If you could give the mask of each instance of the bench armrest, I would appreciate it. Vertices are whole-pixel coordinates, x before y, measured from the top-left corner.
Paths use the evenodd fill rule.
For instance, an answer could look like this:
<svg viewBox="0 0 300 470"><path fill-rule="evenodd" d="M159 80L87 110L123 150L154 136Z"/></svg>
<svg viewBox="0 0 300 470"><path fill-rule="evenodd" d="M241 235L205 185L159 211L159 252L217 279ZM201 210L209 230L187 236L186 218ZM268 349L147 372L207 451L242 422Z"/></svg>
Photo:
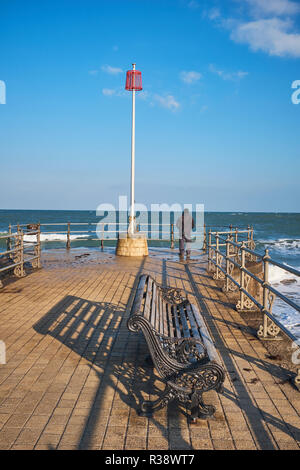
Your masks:
<svg viewBox="0 0 300 470"><path fill-rule="evenodd" d="M225 379L225 373L223 368L218 364L214 362L208 362L208 363L197 366L194 368L183 370L178 373L176 377L172 378L171 380L175 387L179 387L186 390L186 391L191 391L196 388L200 393L208 391L214 389L219 392L222 392L223 387L223 383Z"/></svg>

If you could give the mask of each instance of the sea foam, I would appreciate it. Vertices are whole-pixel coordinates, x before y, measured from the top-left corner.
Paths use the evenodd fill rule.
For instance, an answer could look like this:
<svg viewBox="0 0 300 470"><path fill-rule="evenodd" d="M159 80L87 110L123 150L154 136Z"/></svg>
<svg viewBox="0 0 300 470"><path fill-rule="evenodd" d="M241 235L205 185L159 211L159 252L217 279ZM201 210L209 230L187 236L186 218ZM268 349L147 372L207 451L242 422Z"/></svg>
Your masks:
<svg viewBox="0 0 300 470"><path fill-rule="evenodd" d="M52 233L46 234L48 233L41 233L40 238L41 241L67 241L67 234ZM71 234L70 236L70 240L82 239L83 238L88 238L87 234ZM24 240L30 242L35 242L36 240L36 235L28 235L24 234Z"/></svg>

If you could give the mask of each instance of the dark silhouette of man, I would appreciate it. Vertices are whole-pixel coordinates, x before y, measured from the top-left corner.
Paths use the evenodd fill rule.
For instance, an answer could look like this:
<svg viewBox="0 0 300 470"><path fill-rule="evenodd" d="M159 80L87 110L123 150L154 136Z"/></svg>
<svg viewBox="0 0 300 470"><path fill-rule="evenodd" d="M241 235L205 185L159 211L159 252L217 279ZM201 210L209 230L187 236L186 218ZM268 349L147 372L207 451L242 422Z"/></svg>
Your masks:
<svg viewBox="0 0 300 470"><path fill-rule="evenodd" d="M190 213L188 208L185 208L181 216L177 219L176 226L179 231L179 254L181 259L185 258L184 257L185 250L186 248L186 259L190 259L191 249L192 236L191 232L195 225L191 214Z"/></svg>

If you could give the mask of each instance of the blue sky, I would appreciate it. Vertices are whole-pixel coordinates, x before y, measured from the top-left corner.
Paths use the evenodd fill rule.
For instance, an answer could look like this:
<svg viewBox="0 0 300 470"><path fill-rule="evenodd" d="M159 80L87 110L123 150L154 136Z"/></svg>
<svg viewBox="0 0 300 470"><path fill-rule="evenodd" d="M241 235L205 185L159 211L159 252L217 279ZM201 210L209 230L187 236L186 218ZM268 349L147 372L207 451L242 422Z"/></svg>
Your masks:
<svg viewBox="0 0 300 470"><path fill-rule="evenodd" d="M299 154L300 106L292 103L292 82L300 79L300 3L289 0L225 0L221 1L171 0L56 0L33 1L0 0L0 79L6 83L6 104L0 104L0 140L1 164L0 207L10 209L95 209L100 202L115 203L119 194L129 194L130 158L131 94L124 90L126 70L135 62L143 77L143 89L136 101L136 201L143 203L204 203L206 210L237 211L300 211Z"/></svg>

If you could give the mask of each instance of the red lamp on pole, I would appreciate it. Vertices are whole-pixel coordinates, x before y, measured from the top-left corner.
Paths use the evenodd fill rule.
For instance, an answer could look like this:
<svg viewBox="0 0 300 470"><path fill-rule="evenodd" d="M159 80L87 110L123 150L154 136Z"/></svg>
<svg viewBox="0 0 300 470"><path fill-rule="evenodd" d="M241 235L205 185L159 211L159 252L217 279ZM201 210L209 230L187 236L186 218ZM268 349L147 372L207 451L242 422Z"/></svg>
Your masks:
<svg viewBox="0 0 300 470"><path fill-rule="evenodd" d="M135 91L142 91L142 79L141 72L135 69L135 63L132 63L132 70L127 71L126 78L126 82L125 89L132 92L132 126L131 149L131 176L130 209L129 224L128 231L129 235L133 235L135 232L135 217L134 204L135 198L134 194L135 180Z"/></svg>

